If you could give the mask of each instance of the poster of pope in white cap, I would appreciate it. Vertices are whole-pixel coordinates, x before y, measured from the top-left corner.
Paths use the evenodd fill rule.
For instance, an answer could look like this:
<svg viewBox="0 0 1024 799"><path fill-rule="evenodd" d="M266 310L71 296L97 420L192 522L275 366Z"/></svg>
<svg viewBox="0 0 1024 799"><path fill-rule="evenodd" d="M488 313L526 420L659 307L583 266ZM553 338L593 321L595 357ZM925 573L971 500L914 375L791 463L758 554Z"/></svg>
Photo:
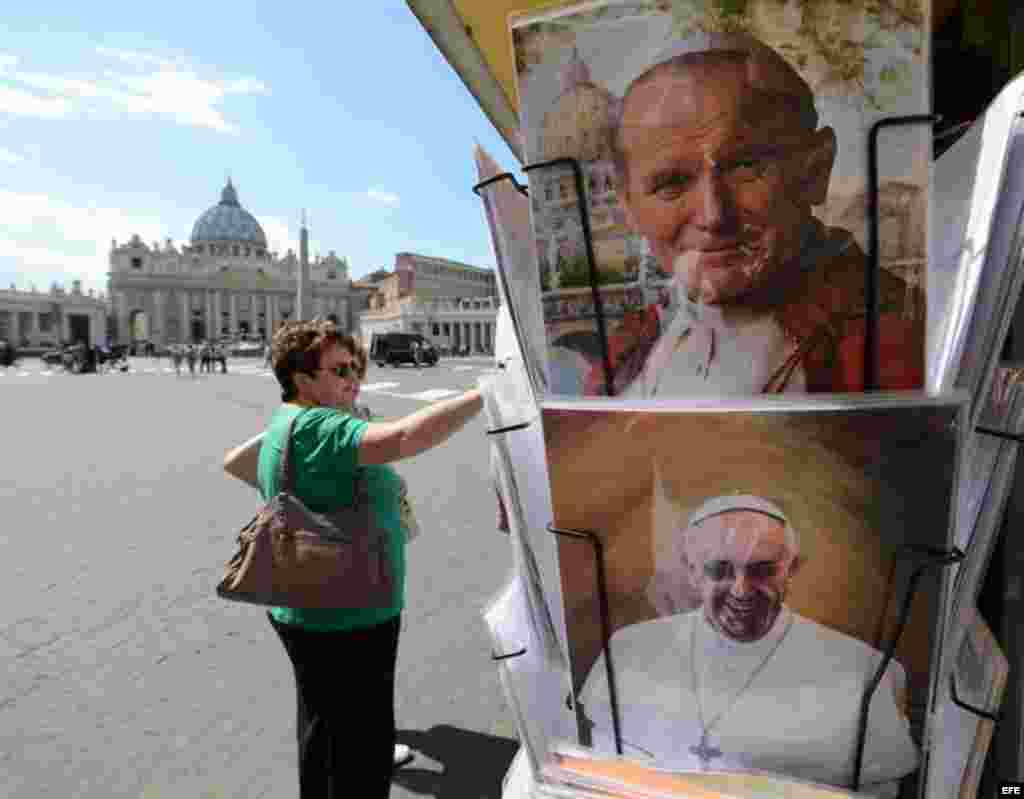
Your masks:
<svg viewBox="0 0 1024 799"><path fill-rule="evenodd" d="M566 4L511 21L524 148L529 169L533 227L548 347L544 355L549 394L646 398L795 393L859 392L865 389L868 135L873 124L886 117L927 114L930 105L928 0L630 0ZM924 382L927 213L931 134L927 126L888 129L880 138L877 388L918 389ZM565 160L579 163L579 180Z"/></svg>
<svg viewBox="0 0 1024 799"><path fill-rule="evenodd" d="M736 407L612 412L571 402L547 404L543 412L556 529L592 532L600 547L573 536L559 536L558 560L580 743L606 755L620 753L660 768L687 771L764 771L884 797L916 797L928 709L933 696L945 579L941 567L911 575L930 554L950 550L954 475L959 449L959 400L890 397L843 410L811 405Z"/></svg>

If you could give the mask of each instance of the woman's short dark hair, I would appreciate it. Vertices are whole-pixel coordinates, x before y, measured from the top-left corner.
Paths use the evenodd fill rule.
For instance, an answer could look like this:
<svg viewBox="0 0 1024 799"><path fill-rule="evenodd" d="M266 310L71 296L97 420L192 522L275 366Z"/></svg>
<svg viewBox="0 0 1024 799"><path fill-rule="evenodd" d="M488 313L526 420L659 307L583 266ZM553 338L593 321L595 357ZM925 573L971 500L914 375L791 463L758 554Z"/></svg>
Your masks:
<svg viewBox="0 0 1024 799"><path fill-rule="evenodd" d="M357 342L353 337L343 332L331 321L319 319L308 321L285 322L272 337L272 368L282 391L282 401L288 402L295 399L298 393L294 378L295 373L314 374L319 367L322 353L332 345L340 346L357 358Z"/></svg>

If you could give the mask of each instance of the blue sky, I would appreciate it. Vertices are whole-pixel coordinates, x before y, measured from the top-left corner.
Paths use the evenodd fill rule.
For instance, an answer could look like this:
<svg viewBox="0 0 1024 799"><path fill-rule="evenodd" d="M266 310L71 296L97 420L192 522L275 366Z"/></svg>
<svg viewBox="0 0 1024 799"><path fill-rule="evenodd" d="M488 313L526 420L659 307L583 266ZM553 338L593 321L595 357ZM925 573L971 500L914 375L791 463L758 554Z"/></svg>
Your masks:
<svg viewBox="0 0 1024 799"><path fill-rule="evenodd" d="M470 188L476 181L472 153L476 140L509 169L516 167L511 153L403 1L375 0L332 4L179 3L115 5L47 2L34 14L29 3L5 9L0 52L0 286L48 288L52 281L82 279L85 287L105 292L110 242L138 233L147 243L172 238L176 245L187 241L196 217L217 201L229 172L243 205L262 223L272 249L297 248L300 209L307 208L312 251L347 256L353 279L393 263L395 252L414 251L492 268L494 259L480 205Z"/></svg>

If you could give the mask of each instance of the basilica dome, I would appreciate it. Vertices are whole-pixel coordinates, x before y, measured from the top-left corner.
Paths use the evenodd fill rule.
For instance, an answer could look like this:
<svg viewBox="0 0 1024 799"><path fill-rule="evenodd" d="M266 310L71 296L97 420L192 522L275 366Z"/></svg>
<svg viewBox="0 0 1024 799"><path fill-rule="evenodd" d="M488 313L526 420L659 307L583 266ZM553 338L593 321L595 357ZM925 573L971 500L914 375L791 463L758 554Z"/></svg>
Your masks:
<svg viewBox="0 0 1024 799"><path fill-rule="evenodd" d="M541 149L545 160L570 157L585 161L611 160L613 151L613 126L618 107L615 95L592 81L589 69L574 48L570 61L560 74L561 92L543 118L541 129Z"/></svg>
<svg viewBox="0 0 1024 799"><path fill-rule="evenodd" d="M222 192L220 202L203 213L194 224L191 235L191 244L196 245L208 243L227 243L248 245L263 248L267 246L266 235L256 218L242 207L238 200L237 193L229 178Z"/></svg>

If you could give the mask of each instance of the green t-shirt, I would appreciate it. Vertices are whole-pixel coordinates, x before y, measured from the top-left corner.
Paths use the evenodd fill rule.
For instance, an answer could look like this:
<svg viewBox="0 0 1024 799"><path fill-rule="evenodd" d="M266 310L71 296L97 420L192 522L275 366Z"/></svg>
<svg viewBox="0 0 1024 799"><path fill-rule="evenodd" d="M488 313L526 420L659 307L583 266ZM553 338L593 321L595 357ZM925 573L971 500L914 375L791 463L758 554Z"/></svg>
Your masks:
<svg viewBox="0 0 1024 799"><path fill-rule="evenodd" d="M288 426L293 417L299 416L293 429L292 460L295 493L314 512L323 513L352 502L359 446L368 423L336 409L324 407L306 408L286 403L278 408L272 416L260 449L258 472L260 491L265 500L279 492L278 472ZM395 587L393 601L389 607L346 609L311 609L271 608L270 613L276 621L313 630L349 630L369 627L392 619L400 613L404 605L405 559L405 535L401 522L399 501L402 483L396 471L388 465L371 465L362 467L368 494L379 524L387 533Z"/></svg>

